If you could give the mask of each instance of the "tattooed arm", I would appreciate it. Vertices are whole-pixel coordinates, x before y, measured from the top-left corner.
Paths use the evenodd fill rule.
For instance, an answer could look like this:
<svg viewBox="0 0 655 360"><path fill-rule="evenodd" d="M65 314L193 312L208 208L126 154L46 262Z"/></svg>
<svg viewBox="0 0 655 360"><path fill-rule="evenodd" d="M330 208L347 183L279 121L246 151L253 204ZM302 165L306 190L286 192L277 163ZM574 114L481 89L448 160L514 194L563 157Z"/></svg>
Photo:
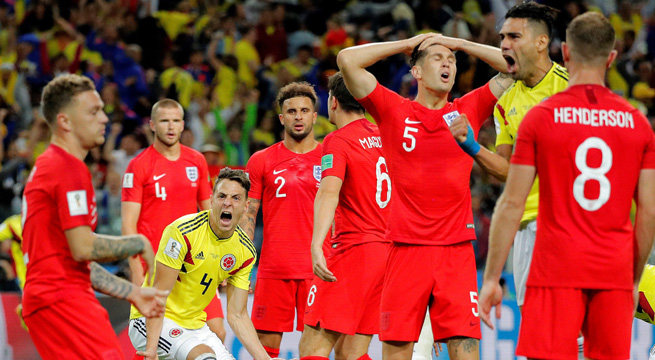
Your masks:
<svg viewBox="0 0 655 360"><path fill-rule="evenodd" d="M90 278L92 286L95 290L104 294L131 302L145 317L156 317L163 314L166 297L168 292L155 289L156 288L142 288L134 285L129 282L110 273L96 262L91 262L90 267Z"/></svg>
<svg viewBox="0 0 655 360"><path fill-rule="evenodd" d="M261 204L260 200L249 198L249 204L246 215L241 218L239 225L250 238L251 240L254 239L255 228L257 215L259 209Z"/></svg>
<svg viewBox="0 0 655 360"><path fill-rule="evenodd" d="M126 258L133 255L140 254L146 263L148 269L152 269L154 262L154 256L152 248L148 240L142 235L138 234L134 235L116 236L97 234L91 231L90 226L79 226L65 231L72 257L77 261L94 261L105 262L114 261Z"/></svg>

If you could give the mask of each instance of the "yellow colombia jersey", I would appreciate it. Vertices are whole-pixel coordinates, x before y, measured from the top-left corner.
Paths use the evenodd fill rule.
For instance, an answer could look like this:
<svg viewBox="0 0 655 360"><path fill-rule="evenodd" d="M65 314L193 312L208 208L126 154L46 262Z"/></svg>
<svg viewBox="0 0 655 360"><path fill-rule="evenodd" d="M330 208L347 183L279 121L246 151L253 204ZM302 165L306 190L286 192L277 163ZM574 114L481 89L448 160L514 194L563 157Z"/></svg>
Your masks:
<svg viewBox="0 0 655 360"><path fill-rule="evenodd" d="M21 246L22 242L22 232L21 215L12 215L0 224L0 242L8 240L12 240L11 247L12 256L14 261L16 271L16 275L19 281L20 288L23 289L25 281L26 269Z"/></svg>
<svg viewBox="0 0 655 360"><path fill-rule="evenodd" d="M568 74L565 68L555 63L552 66L544 78L535 86L531 88L527 86L521 81L516 81L501 97L498 101L494 109L494 119L496 127L497 136L496 141L496 148L500 145L515 145L517 133L520 124L526 114L532 107L556 93L565 90L568 84ZM537 217L538 205L538 177L535 181L527 199L524 213L521 221L532 220Z"/></svg>
<svg viewBox="0 0 655 360"><path fill-rule="evenodd" d="M218 285L225 279L233 286L248 291L250 282L250 275L256 259L256 250L248 236L238 227L230 239L219 239L209 227L209 209L200 213L183 216L165 228L155 260L166 266L180 270L177 281L167 299L165 317L171 319L184 328L191 329L199 329L205 324L206 316L204 310L215 296ZM143 317L132 305L130 319Z"/></svg>
<svg viewBox="0 0 655 360"><path fill-rule="evenodd" d="M640 281L638 289L639 293L639 301L635 317L651 324L655 324L654 320L655 314L654 315L655 303L655 266L651 265L646 265Z"/></svg>

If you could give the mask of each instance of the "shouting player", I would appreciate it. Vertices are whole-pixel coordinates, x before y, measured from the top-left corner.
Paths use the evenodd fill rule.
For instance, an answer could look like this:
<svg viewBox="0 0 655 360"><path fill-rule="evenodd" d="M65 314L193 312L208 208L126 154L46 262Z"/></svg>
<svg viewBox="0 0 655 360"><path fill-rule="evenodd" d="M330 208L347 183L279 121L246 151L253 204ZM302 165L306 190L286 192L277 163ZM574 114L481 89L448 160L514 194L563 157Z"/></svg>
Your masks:
<svg viewBox="0 0 655 360"><path fill-rule="evenodd" d="M281 111L279 118L285 129L285 140L254 154L246 165L252 185L248 214L243 220L242 226L251 239L254 234L255 221L259 207L263 207L264 236L257 276L252 314L252 320L261 341L271 357L278 357L283 332L293 331L294 318L297 312L297 330L302 331L309 285L313 276L310 246L312 237L314 199L318 188L321 174L321 145L314 138L313 126L317 118L315 109L317 97L312 86L304 82L296 82L285 86L278 92L277 101Z"/></svg>
<svg viewBox="0 0 655 360"><path fill-rule="evenodd" d="M608 20L600 14L588 12L575 18L568 26L562 52L570 77L568 89L551 97L528 112L519 129L515 152L512 158L505 190L497 204L491 226L489 253L480 300L482 318L488 325L491 306L496 305L496 317L500 316L501 289L498 282L535 175L540 175L540 200L536 241L528 281L517 350L517 354L533 358L575 358L577 354L576 338L580 332L585 336L584 352L585 358L629 358L633 312L636 305L636 290L655 235L655 150L655 139L647 119L622 98L604 86L605 73L616 56L614 49L615 33ZM633 197L638 201L634 231L630 219L630 210Z"/></svg>
<svg viewBox="0 0 655 360"><path fill-rule="evenodd" d="M384 236L391 197L391 183L385 159L382 154L382 144L377 127L364 118L365 110L351 95L345 85L341 73L337 73L329 79L328 111L330 120L338 129L327 136L323 144L322 171L321 183L315 200L314 227L312 239L312 257L315 276L312 282L308 296L304 330L299 347L301 359L326 360L335 344L343 333L348 335L335 351L338 359L370 359L367 354L372 335L379 333L379 310L383 276L390 245ZM323 243L335 220L335 235L330 241L332 251L326 262L323 250Z"/></svg>
<svg viewBox="0 0 655 360"><path fill-rule="evenodd" d="M52 80L42 91L42 111L52 131L51 143L44 153L38 157L26 184L22 206L23 232L23 250L27 268L23 299L23 316L31 337L42 359L123 359L121 347L110 323L107 312L96 299L92 289L120 298L129 300L148 316L162 314L164 293L138 287L109 273L94 261L115 261L137 254L142 254L148 270L152 268L153 254L149 240L142 235L110 236L93 233L97 223L97 208L91 174L83 161L89 151L104 142L104 133L108 119L102 109L104 105L91 80L77 75L65 75Z"/></svg>
<svg viewBox="0 0 655 360"><path fill-rule="evenodd" d="M247 311L247 305L250 274L256 259L255 246L238 225L247 208L248 202L247 197L250 186L249 178L243 171L224 168L219 174L211 199L211 205L209 210L181 217L165 228L156 258L156 269L153 287L170 292L166 304L165 316L146 319L133 307L129 329L129 335L138 355L143 356L148 360L153 360L159 357L176 360L198 359L205 360L234 360L219 338L205 324L205 308L213 300L218 284L227 279L227 320L235 334L250 354L257 360L270 359L259 341Z"/></svg>
<svg viewBox="0 0 655 360"><path fill-rule="evenodd" d="M506 70L506 64L499 49L434 34L422 34L406 40L363 45L341 50L337 60L349 90L374 118L379 127L394 190L385 238L393 242L386 269L381 302L380 331L384 359L411 359L413 344L417 339L429 306L434 338L437 342L446 342L450 356L455 359L478 359L480 324L477 311L477 287L475 259L471 240L475 239L470 197L469 180L473 162L452 137L448 128L451 121L462 113L467 115L474 130L468 133L471 140L486 119L491 116L496 99L510 86L512 80L502 74L495 77L486 85L452 102L447 101L457 70L453 50L461 50L480 58L499 70ZM411 73L418 81L418 93L415 101L408 100L382 86L366 68L380 60L398 53L412 54Z"/></svg>
<svg viewBox="0 0 655 360"><path fill-rule="evenodd" d="M131 161L123 178L122 201L122 233L126 235L140 232L147 236L156 252L164 229L167 225L181 216L196 213L198 209L203 210L209 209L211 190L207 164L202 154L180 143L181 134L184 128L184 110L179 103L171 99L162 99L153 106L151 112L150 126L155 135L153 144L147 148ZM218 294L207 310L209 327L224 341L225 335L221 303ZM137 257L129 259L132 281L140 287L143 283L143 266Z"/></svg>

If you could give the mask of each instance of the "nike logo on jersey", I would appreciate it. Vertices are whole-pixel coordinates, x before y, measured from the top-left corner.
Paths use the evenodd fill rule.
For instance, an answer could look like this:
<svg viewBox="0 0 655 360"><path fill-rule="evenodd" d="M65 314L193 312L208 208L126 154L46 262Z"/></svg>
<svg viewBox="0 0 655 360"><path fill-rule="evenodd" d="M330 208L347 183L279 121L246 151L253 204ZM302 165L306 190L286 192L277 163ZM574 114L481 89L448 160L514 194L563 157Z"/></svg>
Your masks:
<svg viewBox="0 0 655 360"><path fill-rule="evenodd" d="M278 171L274 170L273 173L275 175L276 175L281 173L287 170L288 169L283 169Z"/></svg>
<svg viewBox="0 0 655 360"><path fill-rule="evenodd" d="M165 176L167 174L165 173L163 174L162 174L158 176L153 176L153 180L156 181Z"/></svg>
<svg viewBox="0 0 655 360"><path fill-rule="evenodd" d="M420 121L409 120L409 117L408 117L403 121L407 124L419 124L422 122Z"/></svg>

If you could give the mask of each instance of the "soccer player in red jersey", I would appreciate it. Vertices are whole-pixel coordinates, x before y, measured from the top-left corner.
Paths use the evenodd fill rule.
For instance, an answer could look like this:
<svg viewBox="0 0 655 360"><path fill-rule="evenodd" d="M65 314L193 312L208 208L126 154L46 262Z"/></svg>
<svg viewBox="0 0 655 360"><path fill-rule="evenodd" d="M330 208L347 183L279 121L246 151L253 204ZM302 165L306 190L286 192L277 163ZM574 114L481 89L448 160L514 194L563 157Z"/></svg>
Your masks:
<svg viewBox="0 0 655 360"><path fill-rule="evenodd" d="M165 292L138 287L109 273L92 260L113 261L137 254L142 255L149 269L152 268L154 255L149 241L141 234L120 237L97 234L93 232L97 224L97 209L91 175L83 160L90 150L104 143L105 126L108 119L102 109L103 103L89 78L66 74L51 81L43 90L42 101L43 114L53 133L50 146L39 156L27 182L22 205L23 233L23 249L27 267L26 281L23 297L23 317L30 330L30 335L43 359L123 359L121 347L110 323L107 312L96 299L92 289L120 298L128 300L150 316L159 316L163 311Z"/></svg>
<svg viewBox="0 0 655 360"><path fill-rule="evenodd" d="M151 240L152 248L157 251L164 228L179 217L209 208L211 189L207 163L203 155L197 151L181 144L180 139L184 126L184 110L179 103L171 99L163 99L155 104L151 111L150 127L154 134L154 142L130 162L123 178L122 199L122 233L126 235L142 233ZM218 295L207 309L207 324L222 341L225 337L222 307ZM133 282L140 286L143 282L143 270L142 263L136 256L129 259Z"/></svg>
<svg viewBox="0 0 655 360"><path fill-rule="evenodd" d="M477 290L474 252L470 241L475 239L469 187L469 178L473 161L458 145L449 132L449 123L460 114L466 114L473 129L470 133L472 138L491 114L496 100L513 81L501 73L485 85L452 102L447 101L457 72L453 50L462 50L487 62L500 71L506 71L506 64L499 49L434 34L422 34L410 39L352 47L341 51L337 60L349 90L374 118L378 124L394 191L385 238L393 242L385 275L381 301L380 338L383 342L383 359L411 359L414 342L418 339L428 305L435 341L447 343L450 356L455 359L478 359L480 324L477 312ZM366 68L389 56L403 52L412 55L412 75L418 80L418 93L415 101L408 100L382 86Z"/></svg>
<svg viewBox="0 0 655 360"><path fill-rule="evenodd" d="M247 214L241 222L242 227L251 239L254 235L255 221L259 208L263 206L264 237L259 264L251 317L261 342L271 357L277 357L283 332L293 331L294 316L297 312L297 330L302 332L305 307L310 282L313 276L311 250L314 199L320 182L322 145L314 139L313 126L317 118L315 110L317 97L312 86L304 82L294 82L280 89L276 100L281 110L279 118L285 129L284 140L252 155L246 166L252 185L249 195L250 203Z"/></svg>
<svg viewBox="0 0 655 360"><path fill-rule="evenodd" d="M614 31L608 20L599 14L589 12L575 18L568 26L561 52L570 75L569 87L531 109L521 123L504 193L498 201L491 226L489 255L480 297L481 317L491 327L489 315L492 306L496 305L496 317L500 316L501 291L498 281L520 219L524 204L536 174L540 177L540 198L535 248L528 279L517 353L531 358L574 359L577 355L577 337L581 330L584 336L584 356L593 359L626 359L630 357L632 319L637 299L637 287L655 236L655 137L646 118L626 101L604 86L605 72L616 56ZM630 218L632 198L638 203L634 230Z"/></svg>
<svg viewBox="0 0 655 360"><path fill-rule="evenodd" d="M348 334L341 346L335 349L337 358L368 359L367 351L373 334L379 333L379 313L381 289L390 242L384 238L391 197L391 181L382 151L382 144L377 126L364 119L365 110L352 96L344 84L342 74L338 72L329 79L328 111L330 120L338 129L327 136L323 143L322 176L314 207L314 229L312 239L312 257L315 276L310 287L304 320L305 327L299 346L301 360L326 360L342 334ZM323 251L323 243L335 220L335 234L330 240L332 252L326 261Z"/></svg>

